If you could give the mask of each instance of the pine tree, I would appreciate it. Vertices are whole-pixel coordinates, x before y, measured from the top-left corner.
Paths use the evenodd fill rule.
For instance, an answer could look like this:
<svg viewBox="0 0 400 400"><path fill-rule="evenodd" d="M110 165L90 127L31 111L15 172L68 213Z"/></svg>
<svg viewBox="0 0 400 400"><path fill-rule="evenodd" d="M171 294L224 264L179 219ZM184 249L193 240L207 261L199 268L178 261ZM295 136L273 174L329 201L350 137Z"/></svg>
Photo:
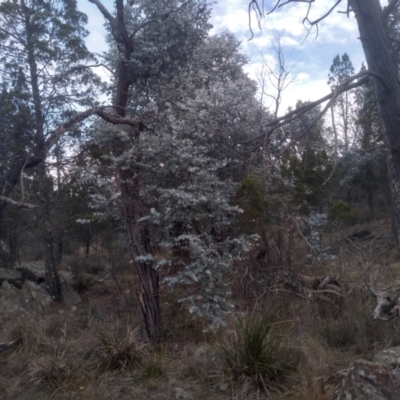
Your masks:
<svg viewBox="0 0 400 400"><path fill-rule="evenodd" d="M9 166L2 184L2 195L9 196L18 182L23 170L39 165L38 173L39 183L38 199L43 228L43 243L45 259L46 282L49 293L57 300L61 300L61 291L54 258L52 230L48 197L51 190L44 163L48 150L45 145L47 139L53 130L57 128L61 120L71 114L71 108L78 105L83 106L92 102L89 84L94 76L86 66L92 59L84 44L86 16L78 11L75 1L51 0L21 0L17 1L3 1L0 5L0 44L2 51L0 62L2 66L2 81L11 86L15 76L20 76L19 80L25 83L25 90L22 94L29 106L31 128L27 145L13 160ZM0 209L0 220L5 206L3 202ZM17 102L20 95L14 91Z"/></svg>
<svg viewBox="0 0 400 400"><path fill-rule="evenodd" d="M335 109L337 109L338 118L331 122L336 125L335 128L343 137L344 144L343 145L343 149L345 152L349 151L351 143L352 136L354 136L352 111L353 107L353 92L346 91L338 96L335 102ZM340 57L338 54L334 59L330 71L328 83L333 90L339 85L343 84L346 80L354 74L354 69L351 61L347 53L345 53Z"/></svg>

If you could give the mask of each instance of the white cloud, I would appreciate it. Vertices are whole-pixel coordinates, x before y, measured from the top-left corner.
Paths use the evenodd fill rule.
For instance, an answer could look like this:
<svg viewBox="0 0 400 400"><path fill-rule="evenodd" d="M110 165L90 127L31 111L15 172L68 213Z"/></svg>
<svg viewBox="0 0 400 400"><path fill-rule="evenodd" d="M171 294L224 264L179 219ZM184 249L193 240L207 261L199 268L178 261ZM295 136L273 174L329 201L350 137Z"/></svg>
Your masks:
<svg viewBox="0 0 400 400"><path fill-rule="evenodd" d="M339 14L336 9L326 18L318 24L318 30L314 27L307 36L307 30L303 24L303 20L307 13L308 3L290 3L276 10L261 21L262 28L260 32L254 13L252 17L252 27L255 37L249 42L251 35L248 24L248 11L244 0L221 0L219 4L215 6L211 22L214 26L212 33L218 33L229 28L242 42L242 50L250 58L250 64L246 66L245 70L252 79L256 79L261 69L261 52L265 55L273 55L272 39L277 35L281 38L281 42L286 52L286 66L293 69L291 79L296 79L283 94L282 112L286 110L288 106L294 106L298 100L308 101L315 100L329 92L330 88L327 84L329 69L335 56L347 52L357 72L364 60L364 56L358 37L357 25L353 13L348 17L344 14ZM334 3L333 1L313 2L309 17L311 21L318 19L326 13ZM275 0L265 0L266 9L271 10L275 4Z"/></svg>
<svg viewBox="0 0 400 400"><path fill-rule="evenodd" d="M250 62L245 69L251 78L256 79L262 65L261 51L272 67L271 57L273 53L272 40L278 34L286 51L286 61L287 67L293 67L292 79L296 78L283 95L282 112L289 106L294 106L298 99L305 101L314 100L330 91L326 83L330 66L334 57L338 54L348 53L357 72L365 58L359 41L356 21L351 13L349 18L344 14L340 14L335 11L318 25L318 37L314 27L307 37L307 31L302 22L306 14L308 3L290 3L267 16L261 22L262 28L260 32L254 13L252 17L252 27L254 34L253 40L247 41L251 36L249 27L248 4L245 0L220 0L213 8L211 23L213 27L210 33L215 34L228 30L234 33L242 43L242 51L249 57ZM87 42L89 49L94 52L100 53L108 49L105 40L104 18L95 5L85 0L78 0L78 7L89 16L88 29L90 33ZM325 14L334 3L333 1L313 2L309 18L313 21ZM103 4L111 11L114 6L113 0L103 0ZM270 10L275 5L275 0L265 0L266 8ZM103 71L102 76L107 76Z"/></svg>

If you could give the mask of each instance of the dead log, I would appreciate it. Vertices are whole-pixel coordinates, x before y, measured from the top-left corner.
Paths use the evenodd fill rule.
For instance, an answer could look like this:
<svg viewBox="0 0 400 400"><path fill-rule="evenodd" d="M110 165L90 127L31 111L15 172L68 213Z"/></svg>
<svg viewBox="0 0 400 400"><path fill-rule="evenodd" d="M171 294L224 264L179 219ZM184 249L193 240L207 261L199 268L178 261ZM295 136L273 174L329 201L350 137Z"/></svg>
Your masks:
<svg viewBox="0 0 400 400"><path fill-rule="evenodd" d="M278 281L279 283L277 290L279 291L279 285L284 291L299 295L305 298L324 301L336 304L345 297L343 292L344 288L344 284L335 276L325 276L313 277L296 273L291 270L286 270L282 275Z"/></svg>
<svg viewBox="0 0 400 400"><path fill-rule="evenodd" d="M394 285L397 286L397 293L393 294L389 292L389 288L382 289L378 289L368 284L367 281L364 281L367 288L371 294L375 297L377 304L372 314L372 318L387 321L392 319L397 316L400 316L400 285Z"/></svg>

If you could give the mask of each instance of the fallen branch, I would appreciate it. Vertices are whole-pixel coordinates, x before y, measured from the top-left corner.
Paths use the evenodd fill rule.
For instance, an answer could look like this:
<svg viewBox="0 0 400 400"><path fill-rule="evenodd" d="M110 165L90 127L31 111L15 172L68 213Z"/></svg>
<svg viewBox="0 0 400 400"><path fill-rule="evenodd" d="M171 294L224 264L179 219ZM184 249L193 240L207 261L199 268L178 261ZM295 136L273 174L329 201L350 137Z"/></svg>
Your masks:
<svg viewBox="0 0 400 400"><path fill-rule="evenodd" d="M367 288L377 301L377 305L373 311L372 316L374 319L378 319L386 321L389 321L395 317L400 315L400 290L394 296L390 294L387 290L387 288L383 289L378 289L368 284L365 279L365 284Z"/></svg>
<svg viewBox="0 0 400 400"><path fill-rule="evenodd" d="M9 342L0 343L0 352L3 352L13 348L14 347L18 346L18 345L22 344L23 341L22 338L20 338L13 341Z"/></svg>
<svg viewBox="0 0 400 400"><path fill-rule="evenodd" d="M34 209L38 207L37 205L32 204L24 202L18 202L11 199L5 196L0 195L0 201L6 202L7 203L15 207L19 208Z"/></svg>

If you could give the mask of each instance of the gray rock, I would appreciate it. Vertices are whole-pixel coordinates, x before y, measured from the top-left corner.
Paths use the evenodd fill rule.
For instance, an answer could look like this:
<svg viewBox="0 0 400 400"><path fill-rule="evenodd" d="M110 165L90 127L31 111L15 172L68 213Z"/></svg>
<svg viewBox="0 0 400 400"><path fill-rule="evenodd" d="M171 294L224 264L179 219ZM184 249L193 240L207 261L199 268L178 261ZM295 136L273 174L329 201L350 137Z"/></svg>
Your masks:
<svg viewBox="0 0 400 400"><path fill-rule="evenodd" d="M31 263L33 264L25 264L15 269L18 271L24 276L25 274L25 279L29 280L34 281L37 283L39 283L45 279L45 273L44 264L35 264Z"/></svg>
<svg viewBox="0 0 400 400"><path fill-rule="evenodd" d="M74 283L73 274L71 272L63 270L59 271L58 270L59 277L65 281L69 284L72 285Z"/></svg>
<svg viewBox="0 0 400 400"><path fill-rule="evenodd" d="M20 291L20 297L21 303L23 308L29 310L46 310L53 302L53 300L49 293L40 286L30 281L25 281Z"/></svg>
<svg viewBox="0 0 400 400"><path fill-rule="evenodd" d="M23 283L23 279L21 273L15 270L4 268L0 268L0 286L3 282L7 282L19 288L21 288L21 287Z"/></svg>
<svg viewBox="0 0 400 400"><path fill-rule="evenodd" d="M67 305L74 305L78 304L82 302L82 300L78 293L75 292L72 287L73 281L73 277L71 273L67 271L58 271L60 279L61 288L62 294L62 301ZM30 272L35 275L37 283L40 283L41 288L46 290L46 294L47 292L45 280L45 268L43 264L28 264L21 266L20 270L26 270ZM35 280L29 279L33 281Z"/></svg>
<svg viewBox="0 0 400 400"><path fill-rule="evenodd" d="M7 311L8 312L26 310L38 310L42 311L48 308L53 301L46 287L44 265L26 264L17 269L17 271L4 269L0 269L0 311ZM81 296L75 292L71 284L73 281L71 274L64 271L60 273L60 280L63 303L69 306L74 306L82 302Z"/></svg>
<svg viewBox="0 0 400 400"><path fill-rule="evenodd" d="M400 346L396 346L398 347L392 347L381 351L376 354L374 358L374 361L382 363L387 365L393 368L399 368L400 366Z"/></svg>
<svg viewBox="0 0 400 400"><path fill-rule="evenodd" d="M396 400L400 399L400 385L397 377L393 372L391 367L382 363L363 360L359 359L352 364L342 382L341 388L333 395L332 400Z"/></svg>
<svg viewBox="0 0 400 400"><path fill-rule="evenodd" d="M1 286L0 291L0 312L12 312L19 311L23 308L20 299L20 290L6 281L4 281Z"/></svg>

